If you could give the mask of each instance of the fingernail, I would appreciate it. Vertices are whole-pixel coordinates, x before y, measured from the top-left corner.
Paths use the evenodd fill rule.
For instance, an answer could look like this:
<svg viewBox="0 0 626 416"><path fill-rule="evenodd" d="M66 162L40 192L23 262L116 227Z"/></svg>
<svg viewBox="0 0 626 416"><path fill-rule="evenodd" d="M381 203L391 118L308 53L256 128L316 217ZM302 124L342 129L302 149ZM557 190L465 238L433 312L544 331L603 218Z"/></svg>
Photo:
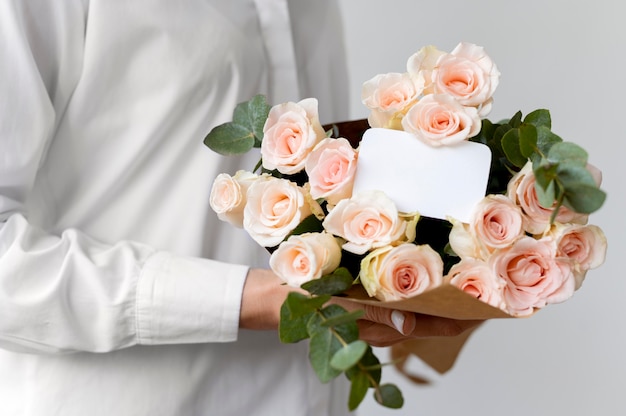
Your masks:
<svg viewBox="0 0 626 416"><path fill-rule="evenodd" d="M404 334L404 330L405 314L399 311L395 310L394 310L391 315L391 319L394 326L400 333Z"/></svg>

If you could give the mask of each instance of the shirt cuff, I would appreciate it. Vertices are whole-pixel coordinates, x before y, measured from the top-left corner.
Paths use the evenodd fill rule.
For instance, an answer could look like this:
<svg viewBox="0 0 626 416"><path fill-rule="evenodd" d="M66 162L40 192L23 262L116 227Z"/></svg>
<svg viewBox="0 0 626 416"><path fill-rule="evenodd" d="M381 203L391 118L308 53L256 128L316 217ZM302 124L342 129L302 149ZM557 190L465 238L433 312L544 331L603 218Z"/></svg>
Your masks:
<svg viewBox="0 0 626 416"><path fill-rule="evenodd" d="M249 267L240 265L235 265L206 259L180 256L165 252L157 252L148 259L141 270L137 287L136 320L138 344L147 345L216 342L231 342L237 339L242 291Z"/></svg>

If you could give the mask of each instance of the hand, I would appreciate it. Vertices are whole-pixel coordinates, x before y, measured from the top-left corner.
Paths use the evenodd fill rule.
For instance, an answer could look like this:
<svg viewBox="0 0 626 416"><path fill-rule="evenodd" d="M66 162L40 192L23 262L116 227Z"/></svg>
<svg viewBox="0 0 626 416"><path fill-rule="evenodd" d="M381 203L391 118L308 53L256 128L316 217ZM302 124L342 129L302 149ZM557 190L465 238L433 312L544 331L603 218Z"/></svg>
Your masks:
<svg viewBox="0 0 626 416"><path fill-rule="evenodd" d="M483 320L458 320L391 309L370 305L361 304L342 298L333 298L332 302L337 304L349 311L362 309L365 313L358 322L360 338L373 346L380 347L389 346L410 339L432 337L448 337L458 335L481 324Z"/></svg>
<svg viewBox="0 0 626 416"><path fill-rule="evenodd" d="M360 304L343 298L333 298L331 302L341 306L350 311L363 309L366 314L358 321L360 338L374 346L387 346L410 339L426 337L445 336L454 336L479 325L482 321L470 320L457 320L427 315L417 314L369 305ZM243 291L240 316L240 327L247 329L277 330L280 318L280 309L288 294L293 291L307 293L303 290L284 285L281 279L269 270L261 269L250 269Z"/></svg>

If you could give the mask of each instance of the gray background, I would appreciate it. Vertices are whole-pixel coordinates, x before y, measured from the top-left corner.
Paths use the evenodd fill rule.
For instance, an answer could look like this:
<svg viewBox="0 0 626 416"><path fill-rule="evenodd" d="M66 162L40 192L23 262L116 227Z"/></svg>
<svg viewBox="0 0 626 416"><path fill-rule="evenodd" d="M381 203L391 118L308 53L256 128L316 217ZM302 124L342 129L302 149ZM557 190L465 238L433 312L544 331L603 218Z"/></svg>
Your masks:
<svg viewBox="0 0 626 416"><path fill-rule="evenodd" d="M625 184L626 132L625 102L626 2L615 0L527 0L523 1L491 0L340 0L346 24L352 95L352 118L366 118L367 112L360 102L360 87L364 81L379 73L404 71L406 59L424 45L432 44L448 52L461 40L484 46L502 73L490 119L494 120L509 117L519 109L525 114L537 108L551 109L554 131L566 140L578 143L590 152L590 162L602 169L608 198L603 208L592 216L590 222L601 226L607 235L609 246L606 264L588 273L584 286L566 303L550 306L528 319L490 321L471 337L454 368L442 378L414 359L410 364L411 370L432 376L434 383L428 387L418 387L402 379L390 367L383 373L385 380L399 383L405 395L405 408L394 411L381 408L369 398L361 407L360 415L626 415L626 252L625 220L626 210ZM378 350L380 358L386 357L386 350Z"/></svg>

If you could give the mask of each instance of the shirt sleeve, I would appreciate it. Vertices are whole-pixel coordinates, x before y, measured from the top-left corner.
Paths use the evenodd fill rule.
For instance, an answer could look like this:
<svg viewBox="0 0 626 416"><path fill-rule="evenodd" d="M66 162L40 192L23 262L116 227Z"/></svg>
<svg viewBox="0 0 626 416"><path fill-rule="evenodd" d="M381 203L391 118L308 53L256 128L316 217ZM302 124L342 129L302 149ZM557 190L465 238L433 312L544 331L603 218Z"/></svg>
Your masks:
<svg viewBox="0 0 626 416"><path fill-rule="evenodd" d="M105 352L140 344L159 344L234 341L237 336L241 291L249 268L204 259L190 258L159 251L141 243L125 241L112 245L103 244L72 228L53 235L32 223L26 207L39 167L45 159L47 147L55 132L57 120L66 107L81 72L86 13L83 1L7 0L0 3L0 147L0 347L15 351L33 353L63 353L77 351Z"/></svg>

